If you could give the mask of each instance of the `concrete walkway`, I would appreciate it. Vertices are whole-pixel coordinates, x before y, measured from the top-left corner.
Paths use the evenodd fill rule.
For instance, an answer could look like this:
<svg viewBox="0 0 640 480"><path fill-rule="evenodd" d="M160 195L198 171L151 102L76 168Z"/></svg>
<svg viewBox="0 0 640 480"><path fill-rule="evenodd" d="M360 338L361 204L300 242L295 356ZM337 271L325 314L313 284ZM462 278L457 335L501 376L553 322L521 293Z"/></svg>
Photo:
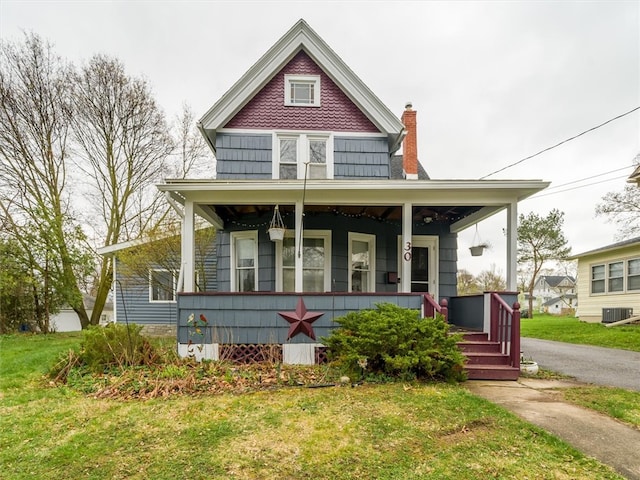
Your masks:
<svg viewBox="0 0 640 480"><path fill-rule="evenodd" d="M595 458L601 462L610 466L627 479L640 480L640 431L627 426L611 418L593 411L572 405L561 401L559 392L552 389L573 387L581 384L571 381L521 378L517 381L493 381L471 380L464 384L471 392L511 411L525 420L546 430L585 454Z"/></svg>

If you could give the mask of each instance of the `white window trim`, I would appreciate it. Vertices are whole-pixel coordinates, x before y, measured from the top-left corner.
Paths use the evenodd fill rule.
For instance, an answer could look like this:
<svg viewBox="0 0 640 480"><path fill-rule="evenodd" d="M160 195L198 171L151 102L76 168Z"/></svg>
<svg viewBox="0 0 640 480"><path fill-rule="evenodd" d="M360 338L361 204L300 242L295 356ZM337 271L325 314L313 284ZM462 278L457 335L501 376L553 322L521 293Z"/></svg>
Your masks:
<svg viewBox="0 0 640 480"><path fill-rule="evenodd" d="M172 270L160 268L149 268L149 303L176 303L176 272ZM153 272L170 272L172 277L172 300L157 300L153 298Z"/></svg>
<svg viewBox="0 0 640 480"><path fill-rule="evenodd" d="M332 253L331 248L331 230L303 230L303 240L307 238L320 238L324 240L325 255L324 264L324 292L331 292L331 258ZM276 292L283 292L283 258L282 256L283 242L277 242L276 247ZM287 230L285 233L285 238L294 238L295 232Z"/></svg>
<svg viewBox="0 0 640 480"><path fill-rule="evenodd" d="M285 93L284 91L285 106L308 107L321 107L321 77L318 75L306 75L284 74L284 85ZM296 82L303 83L312 83L314 86L314 99L313 103L306 104L304 103L293 103L291 97L291 84Z"/></svg>
<svg viewBox="0 0 640 480"><path fill-rule="evenodd" d="M247 231L230 232L230 292L237 292L236 281L236 240L243 239L254 239L254 291L258 291L259 280L258 276L259 272L258 263L258 230L253 230Z"/></svg>
<svg viewBox="0 0 640 480"><path fill-rule="evenodd" d="M376 236L372 234L368 234L353 232L348 232L348 291L352 293L352 277L353 273L352 262L352 249L353 241L360 241L368 243L369 257L370 260L368 282L367 288L364 292L376 292Z"/></svg>
<svg viewBox="0 0 640 480"><path fill-rule="evenodd" d="M305 165L309 160L309 140L326 140L326 179L334 179L334 147L333 134L326 132L286 132L274 132L272 142L273 147L272 162L272 179L280 179L280 139L297 139L297 179L301 180L305 178Z"/></svg>

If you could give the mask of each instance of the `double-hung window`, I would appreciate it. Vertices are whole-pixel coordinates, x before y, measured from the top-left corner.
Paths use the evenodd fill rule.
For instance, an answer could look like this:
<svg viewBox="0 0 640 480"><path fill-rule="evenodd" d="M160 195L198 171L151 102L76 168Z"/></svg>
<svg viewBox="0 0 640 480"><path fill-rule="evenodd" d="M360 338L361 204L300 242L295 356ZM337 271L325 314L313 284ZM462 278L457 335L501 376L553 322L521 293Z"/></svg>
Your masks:
<svg viewBox="0 0 640 480"><path fill-rule="evenodd" d="M624 289L624 263L621 261L617 262L608 264L608 292L622 292Z"/></svg>
<svg viewBox="0 0 640 480"><path fill-rule="evenodd" d="M328 134L294 133L277 133L273 142L275 146L274 151L273 178L280 179L322 179L333 178L333 150L332 137Z"/></svg>
<svg viewBox="0 0 640 480"><path fill-rule="evenodd" d="M303 259L302 272L302 290L306 292L325 292L331 289L330 277L331 265L331 239L330 232L324 231L306 230L304 235L301 255ZM295 238L291 235L286 235L281 245L281 292L295 292L295 261L297 254L295 247Z"/></svg>
<svg viewBox="0 0 640 480"><path fill-rule="evenodd" d="M358 233L349 232L349 282L349 292L371 292L375 291L375 235L371 235Z"/></svg>
<svg viewBox="0 0 640 480"><path fill-rule="evenodd" d="M591 293L605 293L605 265L596 265L591 267Z"/></svg>
<svg viewBox="0 0 640 480"><path fill-rule="evenodd" d="M246 231L242 232L231 232L231 290L237 292L249 292L258 290L258 257L257 250L258 242L257 231Z"/></svg>
<svg viewBox="0 0 640 480"><path fill-rule="evenodd" d="M176 277L174 271L163 269L151 269L149 272L149 302L171 302L175 301Z"/></svg>
<svg viewBox="0 0 640 480"><path fill-rule="evenodd" d="M628 260L627 265L627 290L640 290L640 258Z"/></svg>

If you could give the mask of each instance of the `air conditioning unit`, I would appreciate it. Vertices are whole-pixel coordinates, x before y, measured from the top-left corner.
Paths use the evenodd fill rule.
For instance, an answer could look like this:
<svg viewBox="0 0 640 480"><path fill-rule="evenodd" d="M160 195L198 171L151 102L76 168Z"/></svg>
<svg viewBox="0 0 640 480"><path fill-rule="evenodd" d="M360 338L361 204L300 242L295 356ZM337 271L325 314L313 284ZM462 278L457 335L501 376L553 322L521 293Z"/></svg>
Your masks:
<svg viewBox="0 0 640 480"><path fill-rule="evenodd" d="M633 308L628 308L619 307L615 308L602 308L602 323L611 323L615 322L629 318L633 315Z"/></svg>

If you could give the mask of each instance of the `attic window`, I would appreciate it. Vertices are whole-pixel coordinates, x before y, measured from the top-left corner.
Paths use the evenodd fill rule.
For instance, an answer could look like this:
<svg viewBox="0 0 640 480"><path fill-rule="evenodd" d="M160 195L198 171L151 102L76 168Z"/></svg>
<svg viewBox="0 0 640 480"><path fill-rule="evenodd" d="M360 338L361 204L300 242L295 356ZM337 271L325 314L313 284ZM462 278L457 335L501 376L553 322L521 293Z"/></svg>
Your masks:
<svg viewBox="0 0 640 480"><path fill-rule="evenodd" d="M320 76L314 75L285 75L285 105L290 106L320 106Z"/></svg>

